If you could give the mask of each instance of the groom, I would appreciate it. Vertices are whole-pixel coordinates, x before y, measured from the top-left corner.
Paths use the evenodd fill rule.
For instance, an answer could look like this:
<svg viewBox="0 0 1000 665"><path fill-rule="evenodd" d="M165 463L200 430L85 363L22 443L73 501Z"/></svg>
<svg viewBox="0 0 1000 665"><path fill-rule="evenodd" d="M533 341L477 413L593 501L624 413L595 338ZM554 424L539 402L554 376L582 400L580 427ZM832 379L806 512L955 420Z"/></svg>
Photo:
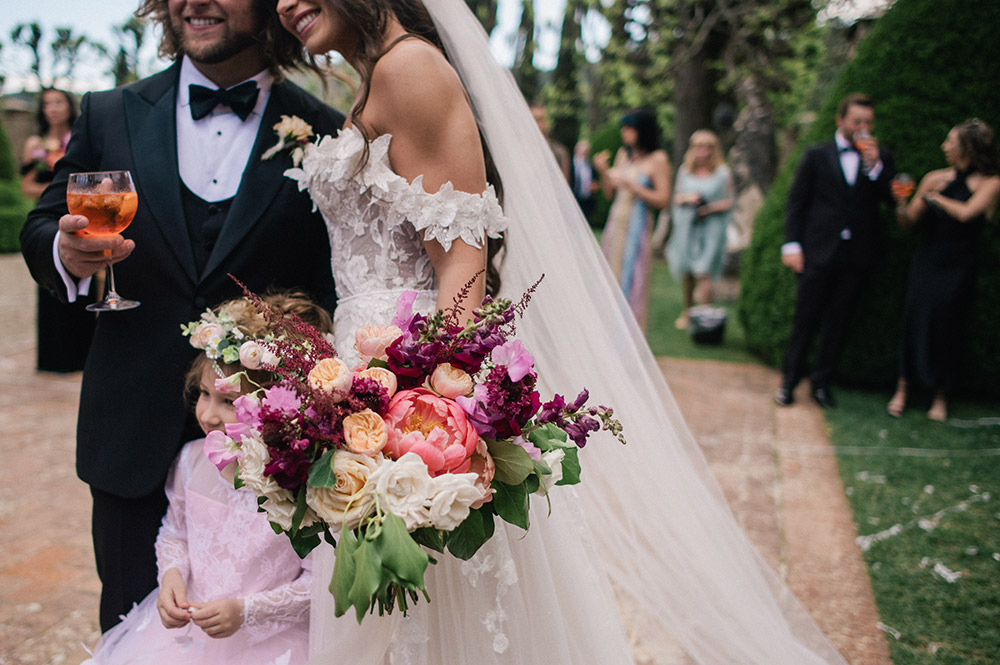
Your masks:
<svg viewBox="0 0 1000 665"><path fill-rule="evenodd" d="M126 87L86 95L65 156L57 165L55 178L29 216L21 236L23 254L35 280L67 302L87 292L91 277L105 267L105 250L111 250L119 291L142 304L135 310L101 313L83 377L77 432L77 470L93 495L93 536L98 573L102 581L101 628L106 631L157 585L154 541L166 506L164 478L184 441L200 436L184 396L184 376L196 352L180 334L180 324L197 318L206 308L241 294L228 272L259 293L271 288L301 288L330 310L335 302L328 236L310 201L282 171L292 166L288 150L265 162L260 156L277 141L273 128L282 115L299 116L319 135L335 133L344 118L280 77L281 70L303 64L299 43L270 18L268 0L145 0L137 13L162 24L162 51L176 59L169 69ZM133 223L119 236L103 238L78 236L87 219L66 213L66 183L70 172L128 169L132 173L140 204Z"/></svg>

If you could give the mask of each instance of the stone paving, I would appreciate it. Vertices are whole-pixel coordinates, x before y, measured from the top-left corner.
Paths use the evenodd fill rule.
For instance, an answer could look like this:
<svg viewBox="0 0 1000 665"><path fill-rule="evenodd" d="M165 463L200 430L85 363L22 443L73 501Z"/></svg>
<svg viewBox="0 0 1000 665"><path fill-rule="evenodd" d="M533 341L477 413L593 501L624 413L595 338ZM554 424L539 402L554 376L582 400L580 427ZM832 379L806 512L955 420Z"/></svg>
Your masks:
<svg viewBox="0 0 1000 665"><path fill-rule="evenodd" d="M782 575L850 665L890 665L884 636L876 627L878 619L863 562L853 540L856 533L837 473L821 412L803 399L790 409L776 409L769 400L778 376L766 367L661 358L660 365L735 514L767 562ZM84 645L93 645L98 637L97 606L100 586L94 571L89 532L91 495L74 471L74 430L80 375L57 375L34 372L34 286L19 256L0 256L0 447L0 665L77 664L87 656ZM637 643L637 663L686 662L655 642Z"/></svg>

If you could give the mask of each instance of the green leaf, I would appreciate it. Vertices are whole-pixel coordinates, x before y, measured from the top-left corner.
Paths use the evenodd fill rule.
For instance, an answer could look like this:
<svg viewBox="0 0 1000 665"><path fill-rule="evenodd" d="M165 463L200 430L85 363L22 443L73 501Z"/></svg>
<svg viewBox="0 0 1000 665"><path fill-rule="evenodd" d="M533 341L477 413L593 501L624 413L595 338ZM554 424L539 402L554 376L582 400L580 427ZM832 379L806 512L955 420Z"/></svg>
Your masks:
<svg viewBox="0 0 1000 665"><path fill-rule="evenodd" d="M382 525L382 529L375 543L381 558L383 567L393 572L400 580L408 582L418 589L424 589L424 573L428 565L429 557L411 537L406 528L404 521L393 513L388 513Z"/></svg>
<svg viewBox="0 0 1000 665"><path fill-rule="evenodd" d="M533 461L526 451L518 445L502 441L495 441L487 439L488 450L495 463L495 479L509 485L517 485L524 481L533 470Z"/></svg>
<svg viewBox="0 0 1000 665"><path fill-rule="evenodd" d="M493 497L493 507L499 517L510 523L527 530L529 525L528 510L528 494L523 484L510 485L503 483L494 482L493 487L496 491Z"/></svg>
<svg viewBox="0 0 1000 665"><path fill-rule="evenodd" d="M304 535L301 531L298 536L290 539L292 547L300 559L304 559L312 550L320 544L321 540L318 534L313 533Z"/></svg>
<svg viewBox="0 0 1000 665"><path fill-rule="evenodd" d="M547 423L530 432L526 438L544 453L556 448L564 448L571 444L567 444L568 437L562 429L551 423Z"/></svg>
<svg viewBox="0 0 1000 665"><path fill-rule="evenodd" d="M378 358L372 358L369 362L367 367L370 368L376 367L379 368L384 368L388 369L389 365L386 361Z"/></svg>
<svg viewBox="0 0 1000 665"><path fill-rule="evenodd" d="M459 559L466 560L470 559L487 540L492 535L493 519L493 514L480 508L471 511L469 517L451 532L447 547L450 552ZM490 534L487 535L486 522L490 524Z"/></svg>
<svg viewBox="0 0 1000 665"><path fill-rule="evenodd" d="M354 533L344 527L342 529L340 538L335 550L335 563L332 577L329 588L335 600L335 615L338 617L343 615L351 605L350 596L350 591L356 577L356 566L353 555L358 546L358 540Z"/></svg>
<svg viewBox="0 0 1000 665"><path fill-rule="evenodd" d="M356 569L353 583L348 594L348 601L356 608L357 620L361 623L372 602L372 597L379 588L382 580L382 570L381 559L377 547L373 542L363 538L352 556Z"/></svg>
<svg viewBox="0 0 1000 665"><path fill-rule="evenodd" d="M578 454L578 448L574 445L565 449L565 456L561 463L562 471L562 477L555 485L571 485L578 484L581 479L581 467Z"/></svg>
<svg viewBox="0 0 1000 665"><path fill-rule="evenodd" d="M300 486L296 495L296 509L293 515L290 532L293 534L298 534L300 525L303 518L308 507L306 500L306 489L304 486Z"/></svg>
<svg viewBox="0 0 1000 665"><path fill-rule="evenodd" d="M446 542L446 535L445 533L431 527L425 527L417 529L411 533L413 540L419 544L435 551L443 553Z"/></svg>
<svg viewBox="0 0 1000 665"><path fill-rule="evenodd" d="M334 487L336 484L336 476L333 470L333 465L334 449L331 449L322 455L319 460L315 461L310 468L308 478L308 485L313 487L322 488Z"/></svg>

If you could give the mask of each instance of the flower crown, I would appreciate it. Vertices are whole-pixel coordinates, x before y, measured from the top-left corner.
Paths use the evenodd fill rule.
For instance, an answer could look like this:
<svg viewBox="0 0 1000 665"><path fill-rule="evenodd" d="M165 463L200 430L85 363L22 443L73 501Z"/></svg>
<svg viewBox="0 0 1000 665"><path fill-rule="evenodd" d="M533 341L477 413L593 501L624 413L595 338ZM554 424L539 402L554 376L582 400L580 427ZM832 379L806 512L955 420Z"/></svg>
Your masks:
<svg viewBox="0 0 1000 665"><path fill-rule="evenodd" d="M206 310L198 320L181 325L182 335L189 337L190 346L204 351L220 378L226 378L218 364L219 360L227 364L241 364L246 370L269 369L277 367L279 359L267 346L273 339L273 335L269 334L261 338L250 337L240 329L237 323L227 311L223 310L218 313Z"/></svg>

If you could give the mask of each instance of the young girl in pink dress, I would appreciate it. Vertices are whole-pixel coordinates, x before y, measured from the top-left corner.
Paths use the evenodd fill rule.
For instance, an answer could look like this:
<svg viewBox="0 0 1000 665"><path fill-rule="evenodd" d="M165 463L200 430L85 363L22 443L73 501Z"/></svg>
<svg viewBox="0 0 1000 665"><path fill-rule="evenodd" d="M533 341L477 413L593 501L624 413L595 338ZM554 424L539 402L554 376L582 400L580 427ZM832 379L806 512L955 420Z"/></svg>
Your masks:
<svg viewBox="0 0 1000 665"><path fill-rule="evenodd" d="M160 584L116 626L103 635L94 654L84 665L184 664L295 665L305 662L307 655L311 561L298 558L286 536L274 534L265 514L257 511L256 497L249 490L233 488L233 465L220 472L205 454L205 439L196 439L184 445L165 483L169 506L157 538L156 547ZM265 386L274 376L259 368L260 354L267 349L254 344L269 335L269 326L247 299L228 301L188 328L192 345L206 351L196 359L188 375L188 386L196 397L195 415L206 436L237 421L234 400L252 388L251 382ZM333 327L327 312L298 296L277 295L264 298L271 306L296 315L326 333ZM242 371L248 379L225 381Z"/></svg>

